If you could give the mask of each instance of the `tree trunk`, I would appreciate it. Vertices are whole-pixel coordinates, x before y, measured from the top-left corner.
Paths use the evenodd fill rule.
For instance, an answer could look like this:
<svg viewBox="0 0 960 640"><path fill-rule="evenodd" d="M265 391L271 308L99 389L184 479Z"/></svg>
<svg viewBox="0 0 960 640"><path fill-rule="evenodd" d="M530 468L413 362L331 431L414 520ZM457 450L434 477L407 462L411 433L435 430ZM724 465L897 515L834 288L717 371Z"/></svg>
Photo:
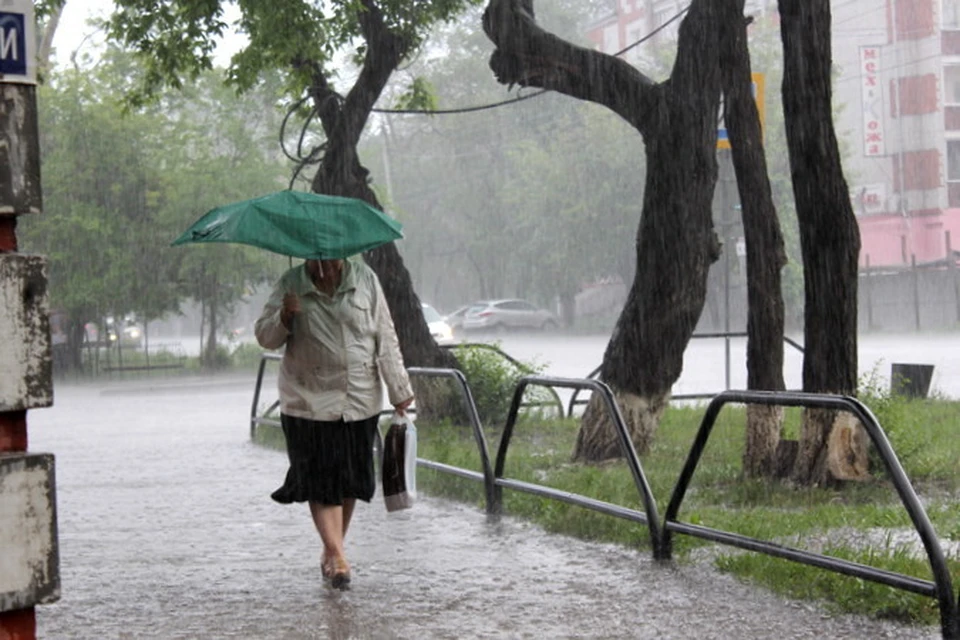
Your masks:
<svg viewBox="0 0 960 640"><path fill-rule="evenodd" d="M150 367L150 359L149 336L149 321L144 320L143 325L143 349L145 360L145 366ZM146 315L142 316L146 318Z"/></svg>
<svg viewBox="0 0 960 640"><path fill-rule="evenodd" d="M219 367L216 350L217 348L216 336L217 316L217 307L216 300L212 298L206 306L209 311L209 321L207 338L204 350L203 361L203 366L208 369L215 369Z"/></svg>
<svg viewBox="0 0 960 640"><path fill-rule="evenodd" d="M583 420L575 444L573 459L585 462L597 462L622 457L624 452L615 428L607 414L606 406L597 395L591 395L586 407ZM636 451L643 454L649 450L658 424L669 401L669 394L643 397L639 394L614 391L615 398Z"/></svg>
<svg viewBox="0 0 960 640"><path fill-rule="evenodd" d="M370 187L369 172L359 161L357 145L368 118L388 79L407 53L407 42L388 28L379 9L372 2L364 2L365 10L360 14L367 50L359 76L346 97L339 96L330 87L322 70L314 67L311 95L316 111L327 138L326 149L312 183L314 192L359 198L382 210L381 205ZM365 260L377 274L386 297L397 332L406 366L455 367L457 362L450 352L439 347L431 336L423 315L419 299L414 291L411 277L395 245L391 243L363 254Z"/></svg>
<svg viewBox="0 0 960 640"><path fill-rule="evenodd" d="M408 52L409 46L405 39L388 28L378 7L368 0L362 0L364 10L359 13L367 48L363 64L355 84L344 98L336 94L330 86L322 69L304 60L298 65L310 67L312 78L310 93L316 112L327 138L323 156L312 182L313 192L359 198L378 208L383 209L370 186L369 171L360 163L357 148L363 128L388 79ZM406 366L457 368L457 362L451 352L440 348L431 336L409 273L395 245L391 243L365 253L364 258L377 275L383 289L397 333ZM451 398L448 385L440 381L414 378L413 383L420 415L444 415Z"/></svg>
<svg viewBox="0 0 960 640"><path fill-rule="evenodd" d="M787 142L800 232L805 288L805 348L803 370L804 391L844 394L855 394L857 373L857 265L860 246L859 233L842 168L831 112L831 20L829 0L779 0L784 53L783 100ZM830 484L835 478L826 463L828 442L835 418L830 411L806 411L804 417L800 446L794 470L795 480L804 485Z"/></svg>
<svg viewBox="0 0 960 640"><path fill-rule="evenodd" d="M574 325L576 317L576 301L575 292L569 291L563 293L560 298L560 313L561 323L565 326L569 327Z"/></svg>
<svg viewBox="0 0 960 640"><path fill-rule="evenodd" d="M70 317L66 322L66 343L60 346L61 350L60 359L60 374L78 373L82 371L82 349L84 342L84 337L85 331L82 322Z"/></svg>
<svg viewBox="0 0 960 640"><path fill-rule="evenodd" d="M376 273L383 288L394 322L406 366L442 367L455 367L456 363L451 353L437 346L424 319L420 302L414 290L412 280L395 244L391 243L377 248L364 254L365 260ZM359 163L355 143L343 143L338 146L330 145L313 181L314 192L360 198L379 209L383 209L368 182L368 170ZM345 172L341 169L346 166L352 168Z"/></svg>
<svg viewBox="0 0 960 640"><path fill-rule="evenodd" d="M785 389L783 374L784 346L784 307L781 285L781 271L786 262L784 243L773 201L764 152L762 130L753 90L746 28L748 23L743 14L744 0L722 3L720 35L724 94L724 120L732 147L731 152L740 196L746 252L748 300L747 389L781 391ZM754 406L748 408L743 469L747 476L773 476L777 467L777 449L782 427L782 408Z"/></svg>
<svg viewBox="0 0 960 640"><path fill-rule="evenodd" d="M37 70L39 75L45 75L50 67L50 61L53 45L54 38L58 28L63 9L62 5L52 8L43 27L41 37L37 49Z"/></svg>
<svg viewBox="0 0 960 640"><path fill-rule="evenodd" d="M719 257L719 242L713 230L711 204L716 178L716 123L721 83L718 59L717 7L721 0L694 0L680 27L677 57L669 80L656 84L621 59L567 43L536 26L531 3L520 0L491 0L483 16L484 30L497 47L489 62L500 83L542 87L607 106L637 129L644 136L647 172L643 206L636 239L636 268L634 280L601 364L601 378L615 393L637 450L644 453L649 445L672 386L681 373L683 353L703 309L709 265ZM573 458L582 461L599 461L621 454L617 435L599 401L594 397L587 405Z"/></svg>

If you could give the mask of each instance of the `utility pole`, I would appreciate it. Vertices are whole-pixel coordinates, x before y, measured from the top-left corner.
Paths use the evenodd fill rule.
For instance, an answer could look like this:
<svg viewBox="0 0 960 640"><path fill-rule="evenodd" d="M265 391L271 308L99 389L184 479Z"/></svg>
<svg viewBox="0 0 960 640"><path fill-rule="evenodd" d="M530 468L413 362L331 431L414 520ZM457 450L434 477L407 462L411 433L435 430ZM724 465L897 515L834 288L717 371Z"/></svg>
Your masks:
<svg viewBox="0 0 960 640"><path fill-rule="evenodd" d="M53 405L52 364L45 258L18 253L16 226L18 216L41 213L40 167L36 95L36 33L32 0L0 0L0 373L0 547L3 557L3 570L0 574L0 639L33 640L36 636L35 606L59 600L60 587L55 498L54 455L28 452L27 410Z"/></svg>
<svg viewBox="0 0 960 640"><path fill-rule="evenodd" d="M717 153L718 167L719 204L720 208L719 222L723 236L722 240L724 279L724 325L725 369L725 389L729 390L731 386L731 344L730 281L732 266L731 261L736 255L735 250L736 240L734 232L738 227L739 222L734 216L737 200L735 193L736 187L736 181L732 157L732 152L728 149L719 149Z"/></svg>

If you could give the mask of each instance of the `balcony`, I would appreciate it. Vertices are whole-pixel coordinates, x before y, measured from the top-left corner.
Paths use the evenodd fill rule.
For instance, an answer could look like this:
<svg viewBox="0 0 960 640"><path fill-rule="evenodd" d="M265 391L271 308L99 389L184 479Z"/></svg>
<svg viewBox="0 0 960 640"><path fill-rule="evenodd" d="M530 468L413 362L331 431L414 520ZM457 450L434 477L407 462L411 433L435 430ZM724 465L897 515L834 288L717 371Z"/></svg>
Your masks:
<svg viewBox="0 0 960 640"><path fill-rule="evenodd" d="M941 32L941 53L944 55L960 55L960 26L947 26L945 25Z"/></svg>
<svg viewBox="0 0 960 640"><path fill-rule="evenodd" d="M960 207L960 181L947 181L948 193L948 208L956 208Z"/></svg>
<svg viewBox="0 0 960 640"><path fill-rule="evenodd" d="M960 131L960 105L948 105L950 104L944 106L944 127L946 131Z"/></svg>

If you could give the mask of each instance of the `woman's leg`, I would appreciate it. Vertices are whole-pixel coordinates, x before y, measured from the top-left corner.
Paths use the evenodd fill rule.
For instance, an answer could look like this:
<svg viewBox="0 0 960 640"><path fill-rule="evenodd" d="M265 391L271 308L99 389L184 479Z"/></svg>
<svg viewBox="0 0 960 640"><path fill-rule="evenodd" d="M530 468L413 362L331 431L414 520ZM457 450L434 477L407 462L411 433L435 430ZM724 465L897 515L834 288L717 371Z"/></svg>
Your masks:
<svg viewBox="0 0 960 640"><path fill-rule="evenodd" d="M316 528L323 542L326 556L333 556L338 548L343 555L343 548L345 539L356 503L356 499L345 499L342 507L338 505L323 505L313 502L309 503L312 517ZM338 528L340 532L339 536L335 535Z"/></svg>
<svg viewBox="0 0 960 640"><path fill-rule="evenodd" d="M356 503L356 499L352 498L345 498L343 502L342 519L342 540L345 541L346 536Z"/></svg>
<svg viewBox="0 0 960 640"><path fill-rule="evenodd" d="M314 502L309 502L312 519L323 543L325 557L330 558L337 555L343 555L343 520L344 508L339 505L325 505Z"/></svg>
<svg viewBox="0 0 960 640"><path fill-rule="evenodd" d="M309 504L312 518L322 541L324 549L321 562L323 575L332 579L335 587L345 587L350 581L348 564L345 557L343 543L345 528L344 519L345 507L340 505L327 505L311 502Z"/></svg>

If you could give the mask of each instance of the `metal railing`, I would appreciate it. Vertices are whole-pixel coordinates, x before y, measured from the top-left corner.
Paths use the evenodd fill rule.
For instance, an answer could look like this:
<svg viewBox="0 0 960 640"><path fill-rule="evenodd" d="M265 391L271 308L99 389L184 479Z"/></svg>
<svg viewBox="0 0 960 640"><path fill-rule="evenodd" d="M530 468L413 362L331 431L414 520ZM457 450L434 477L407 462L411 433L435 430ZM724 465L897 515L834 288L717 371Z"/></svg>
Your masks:
<svg viewBox="0 0 960 640"><path fill-rule="evenodd" d="M730 363L730 338L745 338L749 336L746 332L717 332L709 333L692 334L691 339L716 339L723 338L725 343L725 390L729 390L731 386ZM671 395L670 401L679 401L714 398L716 392L705 393L679 394ZM576 406L585 405L589 401L579 399L579 394L576 390L569 399L566 416L572 416ZM804 350L803 346L788 336L783 336L784 343L792 347L802 354ZM602 365L589 372L586 378L595 379L599 375Z"/></svg>
<svg viewBox="0 0 960 640"><path fill-rule="evenodd" d="M671 533L680 533L829 570L935 598L939 604L943 637L953 639L960 638L959 603L954 601L952 582L943 552L928 517L887 438L873 414L865 405L852 397L796 392L726 391L717 395L709 404L672 495L665 515L662 557L670 558L672 542ZM864 427L877 450L900 498L924 546L934 578L932 582L846 560L781 545L703 526L679 522L677 518L685 494L720 411L725 405L730 403L812 408L846 411L854 415Z"/></svg>
<svg viewBox="0 0 960 640"><path fill-rule="evenodd" d="M960 640L960 601L954 599L952 582L942 548L925 511L879 423L867 407L854 398L801 392L725 391L713 397L707 408L680 475L675 485L661 525L655 501L619 408L609 387L597 380L527 376L520 379L515 390L494 465L490 463L486 439L469 386L463 374L455 369L409 368L410 375L453 379L458 386L465 405L479 453L482 473L418 457L418 466L484 483L487 513L498 516L503 510L503 492L505 488L559 501L647 525L654 558L667 560L672 556L672 533L683 534L820 568L878 583L936 599L940 610L942 636L951 640ZM933 580L926 580L846 560L678 520L678 515L688 488L721 409L728 404L754 404L847 411L856 417L869 435L921 540L932 570ZM589 390L601 397L616 431L624 456L645 509L638 511L578 494L504 476L506 461L526 388L531 385ZM279 425L279 420L257 417L256 412L266 361L280 359L276 354L264 354L258 371L251 418L251 437L259 424Z"/></svg>
<svg viewBox="0 0 960 640"><path fill-rule="evenodd" d="M487 513L492 513L492 506L494 502L493 473L490 461L486 439L472 393L462 372L454 369L409 367L407 372L412 376L419 376L435 378L449 378L455 381L460 391L478 450L480 458L482 473L418 457L417 464L423 467L482 482L484 485L487 509Z"/></svg>
<svg viewBox="0 0 960 640"><path fill-rule="evenodd" d="M280 420L276 419L258 416L258 407L265 370L266 363L270 361L279 361L283 358L280 354L272 353L263 353L258 368L254 392L251 409L250 424L250 435L251 439L255 437L257 427L262 424L278 427L281 427ZM264 416L268 415L279 407L279 399L264 411Z"/></svg>
<svg viewBox="0 0 960 640"><path fill-rule="evenodd" d="M528 376L519 380L500 442L494 471L495 499L490 512L498 514L502 512L502 488L507 488L557 500L636 522L647 524L651 542L656 552L662 548L662 534L657 513L656 502L644 473L623 417L610 389L604 383L594 380ZM643 512L606 502L536 484L504 477L505 462L524 392L529 385L534 385L578 389L589 389L601 397L610 419L616 430L622 451L645 509Z"/></svg>

